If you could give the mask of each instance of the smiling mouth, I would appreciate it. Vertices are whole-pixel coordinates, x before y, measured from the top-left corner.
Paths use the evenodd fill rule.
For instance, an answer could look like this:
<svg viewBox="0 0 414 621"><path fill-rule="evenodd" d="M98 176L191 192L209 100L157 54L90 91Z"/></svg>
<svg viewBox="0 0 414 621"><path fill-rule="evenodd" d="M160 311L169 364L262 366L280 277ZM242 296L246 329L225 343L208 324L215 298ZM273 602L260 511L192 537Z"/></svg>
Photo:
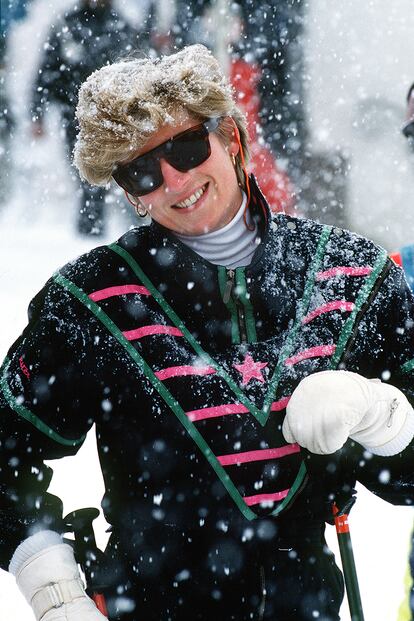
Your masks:
<svg viewBox="0 0 414 621"><path fill-rule="evenodd" d="M177 209L186 209L191 207L196 204L199 199L204 195L207 189L208 183L205 184L205 185L198 189L190 196L183 201L177 203L171 206Z"/></svg>

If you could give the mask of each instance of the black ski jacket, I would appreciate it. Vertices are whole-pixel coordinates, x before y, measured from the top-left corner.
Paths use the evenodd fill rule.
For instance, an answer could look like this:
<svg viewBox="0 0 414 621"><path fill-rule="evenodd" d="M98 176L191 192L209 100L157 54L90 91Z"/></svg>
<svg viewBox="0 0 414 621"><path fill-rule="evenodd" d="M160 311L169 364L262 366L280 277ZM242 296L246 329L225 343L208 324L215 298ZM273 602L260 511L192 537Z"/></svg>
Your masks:
<svg viewBox="0 0 414 621"><path fill-rule="evenodd" d="M94 422L106 491L102 506L107 519L131 562L137 562L147 539L162 541L173 531L181 534L203 529L206 538L219 532L253 533L271 527L280 541L303 537L330 517L332 498L341 503L350 496L357 479L388 502L410 505L414 497L414 442L397 456L384 458L371 455L351 440L333 456L316 457L285 441L280 430L290 393L304 376L321 370L344 368L371 378L378 377L399 387L414 404L414 300L400 268L391 262L382 248L348 231L282 215L272 216L252 178L252 210L261 221L261 241L250 265L232 270L209 263L156 223L129 231L114 244L100 247L59 269L30 304L28 326L10 350L2 368L0 400L0 543L2 567L6 568L14 550L35 523L62 531L60 500L47 493L52 471L42 461L76 453Z"/></svg>

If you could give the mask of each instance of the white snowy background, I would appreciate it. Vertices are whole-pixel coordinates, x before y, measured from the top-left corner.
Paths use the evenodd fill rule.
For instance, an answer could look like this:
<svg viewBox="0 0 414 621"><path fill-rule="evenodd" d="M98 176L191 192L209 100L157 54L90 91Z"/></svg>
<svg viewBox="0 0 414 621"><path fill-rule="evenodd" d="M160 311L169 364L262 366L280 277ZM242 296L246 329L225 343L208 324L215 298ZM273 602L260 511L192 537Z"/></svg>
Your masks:
<svg viewBox="0 0 414 621"><path fill-rule="evenodd" d="M407 90L414 77L414 0L334 0L309 0L305 46L307 70L307 91L313 144L315 149L328 150L338 147L346 150L351 158L349 211L351 228L374 239L391 251L414 241L414 158L400 133ZM27 113L29 94L41 49L48 27L62 7L74 4L69 0L33 0L26 21L19 24L12 35L8 90L18 124L12 150L14 171L12 187L7 188L7 201L0 205L0 358L4 356L8 347L25 326L27 303L56 268L92 246L94 242L78 238L74 232L74 196L56 116L49 115L47 136L36 142L31 138ZM392 507L360 488L358 502L351 515L351 529L366 621L397 621L399 607L403 598L403 578L407 568L408 544L414 516L412 508ZM99 506L103 488L93 437L91 433L77 456L53 463L55 474L50 490L63 498L65 512L84 506ZM0 621L30 621L34 617L15 586L13 577L0 570ZM114 196L108 205L111 215L107 241L112 240L128 226L131 216L122 212ZM122 5L138 18L140 1L123 0ZM98 544L105 546L105 524L102 518L97 523ZM328 540L339 561L334 530L328 527ZM346 601L341 612L343 621L350 621Z"/></svg>

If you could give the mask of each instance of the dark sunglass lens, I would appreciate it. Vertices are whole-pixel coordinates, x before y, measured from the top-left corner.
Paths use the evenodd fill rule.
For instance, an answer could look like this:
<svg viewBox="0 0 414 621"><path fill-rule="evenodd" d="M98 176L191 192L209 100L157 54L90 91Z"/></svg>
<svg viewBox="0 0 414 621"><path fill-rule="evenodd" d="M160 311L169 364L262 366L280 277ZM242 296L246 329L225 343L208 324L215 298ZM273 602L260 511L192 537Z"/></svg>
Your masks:
<svg viewBox="0 0 414 621"><path fill-rule="evenodd" d="M130 193L138 196L142 196L153 191L162 185L163 180L159 163L155 158L146 158L144 156L123 167L119 167L113 176L116 182Z"/></svg>
<svg viewBox="0 0 414 621"><path fill-rule="evenodd" d="M135 177L133 183L135 188L138 195L142 195L147 194L155 190L162 182L158 181L157 183L157 179L152 173L148 172L139 176L134 172Z"/></svg>
<svg viewBox="0 0 414 621"><path fill-rule="evenodd" d="M154 149L148 155L144 155L124 166L119 166L113 173L113 177L118 184L128 192L137 196L142 196L155 190L163 184L163 178L159 159L163 157L177 170L184 172L196 167L208 159L211 153L209 137L209 132L215 130L218 123L216 119L212 119L194 129L188 130Z"/></svg>
<svg viewBox="0 0 414 621"><path fill-rule="evenodd" d="M165 153L166 159L176 168L181 171L186 171L198 166L206 160L210 154L210 146L208 134L204 127L187 133L170 142Z"/></svg>

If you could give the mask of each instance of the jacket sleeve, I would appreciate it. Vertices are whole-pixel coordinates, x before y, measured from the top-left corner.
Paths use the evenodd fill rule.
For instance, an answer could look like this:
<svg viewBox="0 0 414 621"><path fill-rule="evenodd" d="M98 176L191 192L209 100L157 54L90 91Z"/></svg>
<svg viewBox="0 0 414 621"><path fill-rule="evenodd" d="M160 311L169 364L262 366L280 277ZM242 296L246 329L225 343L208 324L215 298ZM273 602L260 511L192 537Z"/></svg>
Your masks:
<svg viewBox="0 0 414 621"><path fill-rule="evenodd" d="M358 328L358 334L351 354L346 365L349 370L355 369L363 375L370 378L377 377L399 388L414 407L414 296L408 285L402 270L390 262L388 273ZM355 460L355 477L371 491L386 500L395 504L414 504L414 439L406 449L393 457L379 457L354 447L357 452Z"/></svg>
<svg viewBox="0 0 414 621"><path fill-rule="evenodd" d="M91 377L87 372L89 357L87 332L88 324L82 316L82 308L54 283L50 282L32 302L29 308L29 323L21 336L11 348L1 368L0 383L0 566L7 570L9 561L17 545L38 528L47 528L61 531L62 505L61 500L47 493L53 471L43 461L75 454L82 444L89 428L93 424L97 406L93 398L93 388L85 381Z"/></svg>

